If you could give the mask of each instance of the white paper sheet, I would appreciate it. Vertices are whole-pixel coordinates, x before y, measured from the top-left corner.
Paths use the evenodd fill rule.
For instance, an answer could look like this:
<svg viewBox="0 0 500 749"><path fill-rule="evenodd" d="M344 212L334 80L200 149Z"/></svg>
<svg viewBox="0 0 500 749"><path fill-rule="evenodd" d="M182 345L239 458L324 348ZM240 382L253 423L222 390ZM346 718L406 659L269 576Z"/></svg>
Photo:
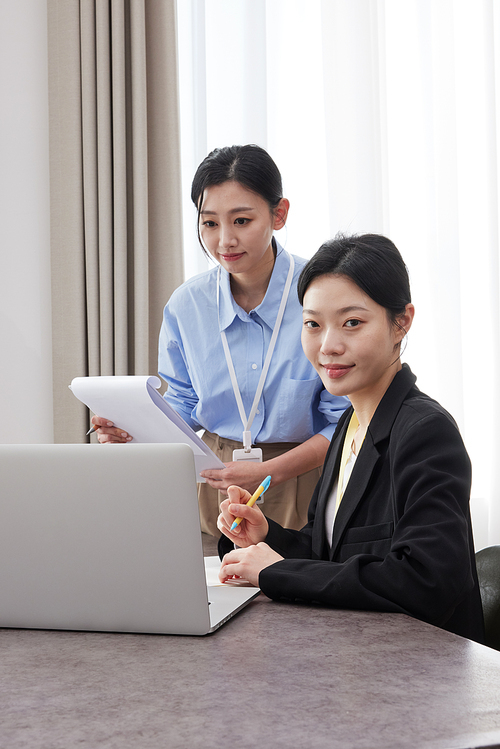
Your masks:
<svg viewBox="0 0 500 749"><path fill-rule="evenodd" d="M224 464L218 458L157 391L161 383L157 376L103 376L99 377L75 377L69 386L75 396L86 405L93 413L109 420L130 434L133 438L129 444L134 442L147 443L187 443L193 450L197 474L204 469L224 468ZM197 481L204 481L198 474Z"/></svg>
<svg viewBox="0 0 500 749"><path fill-rule="evenodd" d="M204 557L205 570L207 585L210 586L219 586L224 584L219 581L219 577L218 577L221 565L221 561L218 556Z"/></svg>
<svg viewBox="0 0 500 749"><path fill-rule="evenodd" d="M212 587L217 586L248 587L254 587L248 581L241 579L228 581L227 583L221 583L219 579L219 573L221 565L221 562L218 556L211 556L207 557L204 557L205 570L207 585Z"/></svg>

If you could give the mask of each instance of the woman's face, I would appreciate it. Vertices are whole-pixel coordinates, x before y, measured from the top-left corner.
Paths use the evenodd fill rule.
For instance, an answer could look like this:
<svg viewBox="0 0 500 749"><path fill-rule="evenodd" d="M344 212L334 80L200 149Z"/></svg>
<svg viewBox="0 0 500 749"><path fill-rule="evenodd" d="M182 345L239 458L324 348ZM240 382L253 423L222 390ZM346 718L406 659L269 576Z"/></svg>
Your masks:
<svg viewBox="0 0 500 749"><path fill-rule="evenodd" d="M310 284L304 296L303 311L302 343L305 354L320 376L326 389L332 394L350 396L384 392L401 366L398 356L398 345L405 333L389 321L386 310L375 302L347 277L338 275L325 275L319 277ZM413 305L408 305L410 320L403 316L400 324L409 329L413 315Z"/></svg>
<svg viewBox="0 0 500 749"><path fill-rule="evenodd" d="M207 188L203 195L200 214L200 235L204 245L210 254L229 272L234 274L251 272L267 264L272 268L274 261L274 256L271 242L274 230L281 228L285 224L288 208L288 201L282 200L273 215L269 206L263 198L234 181L229 181L220 185Z"/></svg>

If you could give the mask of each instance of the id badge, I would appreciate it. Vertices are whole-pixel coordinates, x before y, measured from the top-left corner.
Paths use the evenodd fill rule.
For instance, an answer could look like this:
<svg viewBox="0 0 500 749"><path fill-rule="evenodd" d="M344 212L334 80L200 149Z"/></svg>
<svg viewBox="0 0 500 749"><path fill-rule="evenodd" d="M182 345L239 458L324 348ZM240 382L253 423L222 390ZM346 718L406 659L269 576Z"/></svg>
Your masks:
<svg viewBox="0 0 500 749"><path fill-rule="evenodd" d="M243 449L233 449L233 461L241 461L258 462L262 462L262 448L251 448L248 452ZM263 504L264 500L263 496L257 500L256 504Z"/></svg>
<svg viewBox="0 0 500 749"><path fill-rule="evenodd" d="M258 462L262 462L262 448L251 448L249 452L242 448L233 450L233 461L243 461Z"/></svg>

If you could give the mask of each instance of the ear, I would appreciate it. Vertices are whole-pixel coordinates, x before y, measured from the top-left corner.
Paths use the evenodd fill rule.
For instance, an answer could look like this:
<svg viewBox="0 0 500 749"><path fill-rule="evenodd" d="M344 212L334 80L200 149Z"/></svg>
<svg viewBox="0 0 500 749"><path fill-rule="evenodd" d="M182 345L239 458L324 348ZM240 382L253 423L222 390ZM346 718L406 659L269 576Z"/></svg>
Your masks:
<svg viewBox="0 0 500 749"><path fill-rule="evenodd" d="M282 198L277 206L274 210L274 224L273 229L278 230L284 227L286 223L287 218L290 204L287 198Z"/></svg>
<svg viewBox="0 0 500 749"><path fill-rule="evenodd" d="M405 336L409 331L411 327L414 317L415 311L414 305L410 303L406 305L405 310L397 319L398 326L396 330L396 342L400 343Z"/></svg>

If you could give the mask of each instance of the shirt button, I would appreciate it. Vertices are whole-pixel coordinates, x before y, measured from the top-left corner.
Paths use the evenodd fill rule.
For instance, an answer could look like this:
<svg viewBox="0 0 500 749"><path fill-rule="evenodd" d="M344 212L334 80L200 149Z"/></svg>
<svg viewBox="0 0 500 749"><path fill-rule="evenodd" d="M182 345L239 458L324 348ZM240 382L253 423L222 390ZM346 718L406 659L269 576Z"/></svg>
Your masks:
<svg viewBox="0 0 500 749"><path fill-rule="evenodd" d="M260 410L258 408L256 411L257 416L258 415L260 414Z"/></svg>
<svg viewBox="0 0 500 749"><path fill-rule="evenodd" d="M254 370L257 369L257 364L253 363L252 365L252 369Z"/></svg>

